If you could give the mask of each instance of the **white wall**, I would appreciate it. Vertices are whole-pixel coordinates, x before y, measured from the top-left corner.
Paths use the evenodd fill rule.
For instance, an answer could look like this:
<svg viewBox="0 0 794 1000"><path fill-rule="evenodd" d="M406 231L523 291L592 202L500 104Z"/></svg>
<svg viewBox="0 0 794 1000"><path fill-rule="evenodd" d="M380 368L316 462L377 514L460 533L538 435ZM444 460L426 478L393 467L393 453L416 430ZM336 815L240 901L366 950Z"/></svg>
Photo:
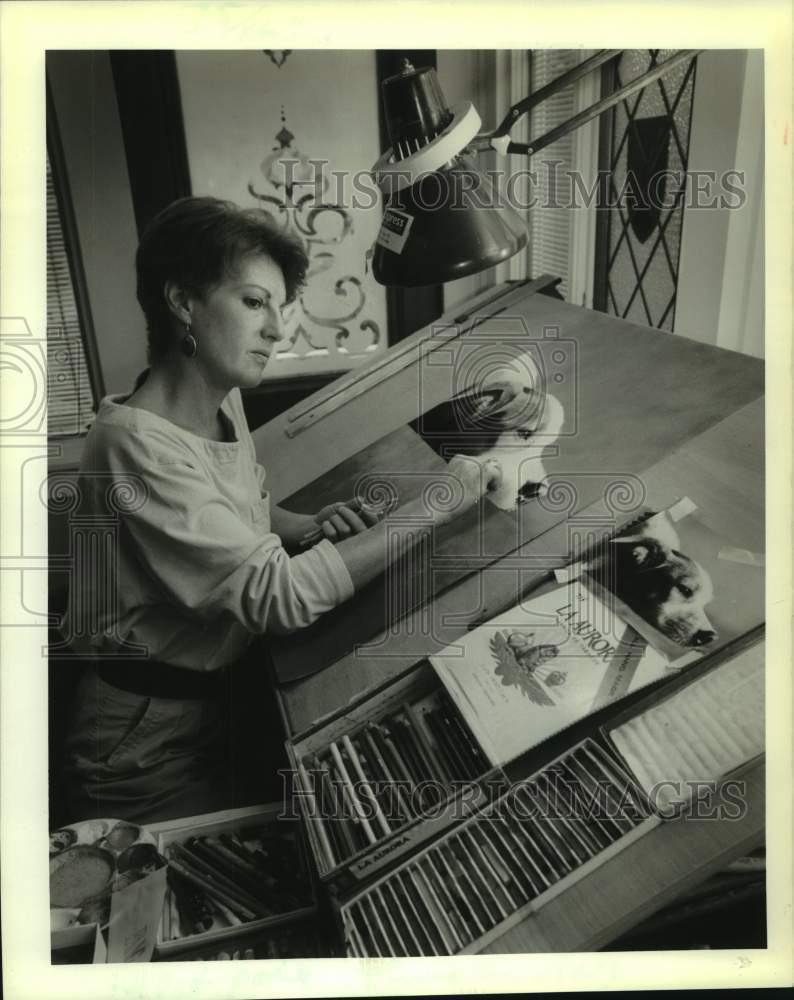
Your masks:
<svg viewBox="0 0 794 1000"><path fill-rule="evenodd" d="M736 169L745 171L748 201L744 209L730 212L718 330L718 345L760 357L764 357L764 214L765 210L764 183L764 104L763 51L750 51L747 55L735 161Z"/></svg>
<svg viewBox="0 0 794 1000"><path fill-rule="evenodd" d="M674 332L698 340L762 357L764 352L764 136L763 53L758 50L707 51L699 56L695 86L689 162L689 171L710 171L745 170L746 203L739 209L685 208Z"/></svg>

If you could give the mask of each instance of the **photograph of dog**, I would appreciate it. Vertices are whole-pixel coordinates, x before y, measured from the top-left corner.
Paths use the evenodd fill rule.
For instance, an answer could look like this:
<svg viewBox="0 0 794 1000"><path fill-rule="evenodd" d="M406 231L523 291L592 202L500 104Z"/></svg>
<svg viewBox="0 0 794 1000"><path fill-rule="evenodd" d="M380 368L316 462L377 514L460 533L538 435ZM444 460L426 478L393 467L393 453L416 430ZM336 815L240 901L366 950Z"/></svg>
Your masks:
<svg viewBox="0 0 794 1000"><path fill-rule="evenodd" d="M499 364L482 372L448 400L424 413L409 425L447 462L455 454L470 456L482 465L495 460L502 470L499 486L486 495L501 510L513 510L521 503L544 494L548 488L546 471L542 458L546 450L556 442L562 430L565 418L564 408L557 398L546 391L535 361L527 354L515 358L509 365Z"/></svg>
<svg viewBox="0 0 794 1000"><path fill-rule="evenodd" d="M645 520L606 542L598 556L589 566L590 575L649 624L681 647L706 647L717 639L718 633L706 609L716 598L711 575L705 567L682 551L680 538L669 516L664 511Z"/></svg>

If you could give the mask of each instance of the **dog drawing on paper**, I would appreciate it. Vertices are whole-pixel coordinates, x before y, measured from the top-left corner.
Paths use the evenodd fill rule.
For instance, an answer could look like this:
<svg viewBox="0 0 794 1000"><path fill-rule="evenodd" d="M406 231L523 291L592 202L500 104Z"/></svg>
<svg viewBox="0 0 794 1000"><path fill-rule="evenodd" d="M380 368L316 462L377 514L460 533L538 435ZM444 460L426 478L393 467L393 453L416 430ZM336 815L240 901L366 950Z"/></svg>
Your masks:
<svg viewBox="0 0 794 1000"><path fill-rule="evenodd" d="M718 635L704 609L714 598L712 580L705 568L680 551L680 540L668 516L664 513L651 517L630 529L628 534L616 536L605 544L605 554L590 565L590 572L598 582L608 589L646 621L670 639L683 647L700 647L710 644Z"/></svg>
<svg viewBox="0 0 794 1000"><path fill-rule="evenodd" d="M558 399L542 390L536 365L531 359L521 358L515 366L494 368L472 386L424 414L411 425L439 455L448 459L454 454L470 455L481 464L494 460L501 466L501 479L498 486L487 495L502 510L514 509L519 503L544 493L548 490L547 475L542 459L545 448L557 440L564 424L564 409Z"/></svg>

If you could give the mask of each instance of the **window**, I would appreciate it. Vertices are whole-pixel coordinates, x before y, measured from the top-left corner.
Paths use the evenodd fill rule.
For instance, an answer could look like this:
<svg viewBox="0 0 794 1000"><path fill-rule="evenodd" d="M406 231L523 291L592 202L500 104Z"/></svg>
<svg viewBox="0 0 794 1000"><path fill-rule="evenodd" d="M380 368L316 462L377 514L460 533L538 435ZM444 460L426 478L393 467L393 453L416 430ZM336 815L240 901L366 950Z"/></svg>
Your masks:
<svg viewBox="0 0 794 1000"><path fill-rule="evenodd" d="M599 306L609 313L631 321L669 331L674 329L684 212L685 185L679 180L658 185L658 178L683 178L687 176L696 64L694 57L623 101L610 112L608 144L611 200L616 204L598 220L602 228ZM616 90L671 57L673 50L626 50L616 64L614 86Z"/></svg>
<svg viewBox="0 0 794 1000"><path fill-rule="evenodd" d="M592 190L597 168L597 124L590 123L564 136L531 157L531 168L535 176L534 203L530 213L531 250L530 273L536 277L543 273L550 273L562 279L558 290L566 300L578 305L592 306L593 267L595 239L595 207L573 183L572 174L577 175L586 191ZM554 93L531 111L531 137L538 138L593 104L599 97L598 75L597 71ZM530 92L534 93L577 65L592 53L584 50L532 50L529 54Z"/></svg>
<svg viewBox="0 0 794 1000"><path fill-rule="evenodd" d="M67 246L62 209L63 201L56 196L56 182L48 153L47 160L47 263L48 433L51 438L84 434L93 420L96 399L86 352L86 310L78 308L78 294L75 284L75 271L79 264L76 258L76 247Z"/></svg>
<svg viewBox="0 0 794 1000"><path fill-rule="evenodd" d="M531 274L551 273L563 279L558 289L564 298L568 299L569 265L569 252L571 236L571 215L568 196L569 174L572 168L574 135L570 133L534 155L531 166L537 175L537 207L532 209L531 220L533 236L531 254ZM575 112L574 86L568 86L533 108L531 115L531 132L533 137L543 135L560 123L572 117ZM578 53L573 50L536 50L531 53L530 62L531 93L533 93L576 65Z"/></svg>

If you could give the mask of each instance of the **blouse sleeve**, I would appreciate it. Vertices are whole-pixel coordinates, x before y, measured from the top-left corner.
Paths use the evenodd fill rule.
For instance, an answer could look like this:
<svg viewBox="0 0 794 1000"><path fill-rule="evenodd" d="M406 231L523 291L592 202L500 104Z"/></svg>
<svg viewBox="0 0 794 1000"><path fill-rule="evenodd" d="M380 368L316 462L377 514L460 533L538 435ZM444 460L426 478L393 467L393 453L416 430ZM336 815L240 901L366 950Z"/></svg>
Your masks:
<svg viewBox="0 0 794 1000"><path fill-rule="evenodd" d="M230 614L252 633L286 633L308 626L320 615L353 596L354 587L345 563L330 541L324 540L309 551L289 558L278 536L243 520L233 505L217 492L191 458L158 460L152 454L141 474L148 492L140 508L125 515L122 530L129 534L136 555L167 601L206 621ZM129 468L129 456L121 463Z"/></svg>

